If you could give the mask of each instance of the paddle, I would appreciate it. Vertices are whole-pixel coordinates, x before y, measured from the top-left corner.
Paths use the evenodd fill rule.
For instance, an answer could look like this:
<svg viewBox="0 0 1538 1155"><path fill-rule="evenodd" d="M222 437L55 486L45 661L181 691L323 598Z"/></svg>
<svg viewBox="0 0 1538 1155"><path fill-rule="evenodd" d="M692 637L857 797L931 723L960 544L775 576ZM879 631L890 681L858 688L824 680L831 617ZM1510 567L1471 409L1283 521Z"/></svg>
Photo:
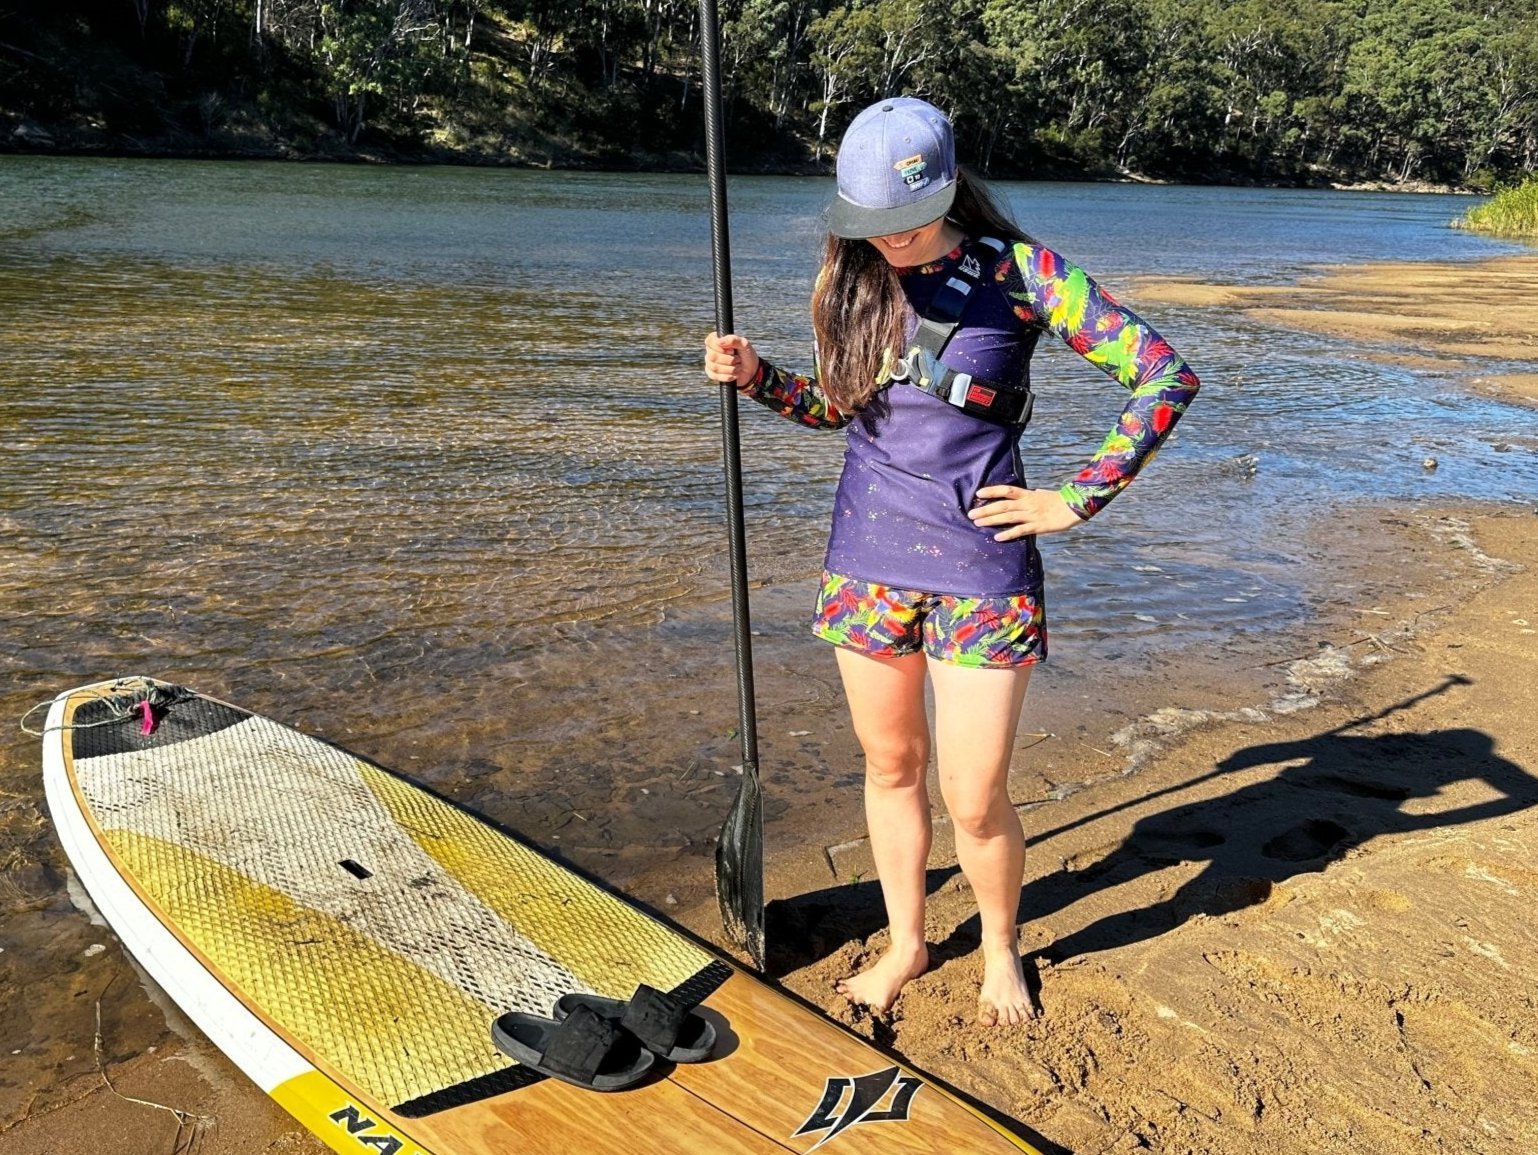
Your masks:
<svg viewBox="0 0 1538 1155"><path fill-rule="evenodd" d="M720 832L716 857L716 884L723 925L728 936L748 950L759 969L765 966L762 799L759 779L747 583L747 573L736 389L728 382L719 388L728 517L728 531L742 754L742 778L736 798ZM720 89L718 12L715 0L700 0L707 167L710 186L712 251L716 333L733 333Z"/></svg>

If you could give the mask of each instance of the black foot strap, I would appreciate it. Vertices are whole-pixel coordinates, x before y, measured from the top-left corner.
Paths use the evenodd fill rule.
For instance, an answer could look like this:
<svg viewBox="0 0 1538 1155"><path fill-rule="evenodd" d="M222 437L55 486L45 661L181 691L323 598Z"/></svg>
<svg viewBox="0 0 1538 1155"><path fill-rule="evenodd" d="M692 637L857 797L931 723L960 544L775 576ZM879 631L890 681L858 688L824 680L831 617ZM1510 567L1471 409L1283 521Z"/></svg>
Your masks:
<svg viewBox="0 0 1538 1155"><path fill-rule="evenodd" d="M552 1033L539 1065L549 1071L583 1083L591 1083L620 1037L620 1029L610 1020L606 1020L587 1007L577 1007Z"/></svg>
<svg viewBox="0 0 1538 1155"><path fill-rule="evenodd" d="M639 1039L650 1049L665 1055L675 1047L691 1007L666 993L641 983L629 999L620 1022L621 1026Z"/></svg>

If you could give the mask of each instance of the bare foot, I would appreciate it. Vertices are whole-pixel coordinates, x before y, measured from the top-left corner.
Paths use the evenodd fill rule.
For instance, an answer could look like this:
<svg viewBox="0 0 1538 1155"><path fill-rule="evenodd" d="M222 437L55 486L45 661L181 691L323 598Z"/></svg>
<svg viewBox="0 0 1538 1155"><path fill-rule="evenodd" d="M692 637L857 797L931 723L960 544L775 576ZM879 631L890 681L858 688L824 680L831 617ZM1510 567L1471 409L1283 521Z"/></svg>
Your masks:
<svg viewBox="0 0 1538 1155"><path fill-rule="evenodd" d="M874 965L859 974L839 981L836 985L837 990L852 1002L868 1006L878 1011L890 1010L902 988L909 982L923 974L929 969L930 961L927 945L921 944L914 950L889 948Z"/></svg>
<svg viewBox="0 0 1538 1155"><path fill-rule="evenodd" d="M1026 983L1021 960L1017 950L1012 947L995 952L985 950L984 977L979 996L978 1023L983 1027L1004 1026L1018 1026L1037 1016L1037 1008Z"/></svg>

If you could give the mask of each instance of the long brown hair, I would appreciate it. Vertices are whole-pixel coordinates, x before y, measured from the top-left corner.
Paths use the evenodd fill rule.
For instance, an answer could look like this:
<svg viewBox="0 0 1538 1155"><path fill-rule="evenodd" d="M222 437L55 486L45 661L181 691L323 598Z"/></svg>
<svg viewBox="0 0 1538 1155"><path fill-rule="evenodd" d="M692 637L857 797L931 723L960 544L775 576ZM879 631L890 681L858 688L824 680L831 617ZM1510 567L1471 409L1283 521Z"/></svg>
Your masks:
<svg viewBox="0 0 1538 1155"><path fill-rule="evenodd" d="M896 271L869 241L827 235L822 269L812 297L812 323L818 350L819 383L836 406L850 413L863 407L879 390L885 362L903 352L908 307ZM947 217L970 237L991 236L1009 242L1030 241L980 180L963 168L958 170L955 198Z"/></svg>

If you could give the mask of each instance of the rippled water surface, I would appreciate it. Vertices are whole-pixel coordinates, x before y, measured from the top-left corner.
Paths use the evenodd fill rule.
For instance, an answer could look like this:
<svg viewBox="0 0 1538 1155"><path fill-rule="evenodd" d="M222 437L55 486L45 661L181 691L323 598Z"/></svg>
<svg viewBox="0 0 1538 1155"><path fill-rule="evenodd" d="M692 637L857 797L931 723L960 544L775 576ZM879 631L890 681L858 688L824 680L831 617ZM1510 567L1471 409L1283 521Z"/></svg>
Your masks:
<svg viewBox="0 0 1538 1155"><path fill-rule="evenodd" d="M712 842L738 785L736 719L716 390L703 382L696 350L713 321L705 183L702 177L0 157L0 717L13 720L66 687L126 673L154 674L257 709L402 770L656 906L710 912ZM1195 408L1149 473L1087 527L1046 543L1054 658L1034 679L1010 787L1018 801L1038 800L1125 764L1090 740L1158 705L1244 705L1253 683L1318 640L1309 624L1357 612L1381 594L1352 582L1349 557L1377 550L1368 503L1531 500L1538 489L1530 414L1465 392L1455 367L1415 371L1380 359L1387 350L1268 328L1234 310L1155 308L1148 315L1205 380ZM1287 285L1319 264L1386 259L1468 260L1507 250L1446 226L1467 202L1443 196L1019 183L1002 186L1025 226L1116 287L1162 276ZM742 418L767 845L801 862L861 830L860 767L827 649L805 631L842 446L745 405ZM154 1052L174 1029L70 900L66 865L42 803L38 740L11 726L0 740L0 998L8 1063L0 1079L0 1131L100 1086L98 1064ZM828 180L753 177L731 181L736 320L770 356L803 367L810 344L806 310ZM1039 403L1025 453L1032 480L1049 485L1079 468L1120 411L1119 389L1055 347L1038 364Z"/></svg>
<svg viewBox="0 0 1538 1155"><path fill-rule="evenodd" d="M575 839L593 811L628 812L658 783L692 782L646 838L652 845L697 845L718 825L731 784L702 768L734 762L717 395L697 371L699 336L712 326L705 182L701 177L0 157L0 529L0 655L8 716L70 684L133 671L179 679L351 742L507 819L523 812ZM1329 596L1329 574L1301 561L1295 544L1319 517L1346 517L1365 499L1512 499L1538 491L1532 452L1512 452L1513 409L1461 392L1455 382L1362 358L1335 341L1265 328L1228 310L1163 310L1150 317L1204 377L1204 394L1160 462L1101 519L1048 547L1057 676L1090 679L1101 664L1156 660L1164 650L1291 626ZM1110 283L1163 274L1245 283L1290 281L1316 264L1373 259L1474 259L1506 248L1446 227L1467 202L1443 196L1015 183L1001 186L1027 228ZM842 440L801 430L748 406L743 414L750 553L765 646L800 644ZM827 180L747 177L731 182L736 320L773 358L803 366L810 341L805 313ZM1042 485L1077 470L1120 411L1120 391L1062 349L1044 354L1026 463ZM799 694L830 695L830 662L771 686L780 718ZM644 860L648 851L601 821L586 833L590 850ZM3 750L8 781L31 782L34 740L16 735Z"/></svg>

